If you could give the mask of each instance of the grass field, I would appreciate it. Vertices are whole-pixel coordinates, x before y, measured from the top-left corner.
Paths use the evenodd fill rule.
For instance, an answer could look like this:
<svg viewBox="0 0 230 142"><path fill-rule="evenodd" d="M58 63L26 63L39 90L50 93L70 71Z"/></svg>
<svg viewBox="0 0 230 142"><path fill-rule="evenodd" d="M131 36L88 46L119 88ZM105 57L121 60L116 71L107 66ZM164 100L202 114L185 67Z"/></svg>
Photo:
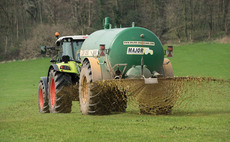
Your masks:
<svg viewBox="0 0 230 142"><path fill-rule="evenodd" d="M186 75L201 76L219 78L226 79L230 79L230 52L227 51L230 49L230 44L206 43L197 43L195 44L186 45L180 46L176 46L174 49L174 56L171 60L173 64L174 71L176 76L188 76Z"/></svg>
<svg viewBox="0 0 230 142"><path fill-rule="evenodd" d="M0 64L0 76L1 80L0 85L0 141L92 141L176 141L229 141L230 137L230 83L220 83L210 82L200 87L196 86L192 90L195 95L184 101L183 104L174 109L172 115L163 116L143 115L138 114L137 110L129 109L125 113L101 116L84 116L80 114L78 101L73 103L72 113L68 114L41 114L38 112L37 95L37 89L40 76L46 76L49 65L48 58L34 60L22 61ZM174 46L174 57L171 59L176 76L188 76L186 75L213 77L216 78L230 79L230 59L229 54L230 44L206 43L197 43L197 44Z"/></svg>

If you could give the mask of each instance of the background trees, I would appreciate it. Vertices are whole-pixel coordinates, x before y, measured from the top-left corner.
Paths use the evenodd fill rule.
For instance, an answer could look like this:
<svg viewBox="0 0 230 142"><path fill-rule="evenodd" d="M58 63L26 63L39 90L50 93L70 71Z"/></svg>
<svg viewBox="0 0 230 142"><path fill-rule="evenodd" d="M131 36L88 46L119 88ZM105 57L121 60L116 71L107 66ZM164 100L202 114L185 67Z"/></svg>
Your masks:
<svg viewBox="0 0 230 142"><path fill-rule="evenodd" d="M52 46L56 39L53 36L55 30L59 31L61 35L80 34L89 34L94 31L102 28L103 17L110 16L113 27L129 27L134 20L137 26L146 27L152 31L164 42L170 41L177 42L198 41L209 40L222 37L229 34L230 26L230 4L229 0L19 0L0 0L0 60L34 57L39 55L34 53L39 51L39 45L45 44Z"/></svg>

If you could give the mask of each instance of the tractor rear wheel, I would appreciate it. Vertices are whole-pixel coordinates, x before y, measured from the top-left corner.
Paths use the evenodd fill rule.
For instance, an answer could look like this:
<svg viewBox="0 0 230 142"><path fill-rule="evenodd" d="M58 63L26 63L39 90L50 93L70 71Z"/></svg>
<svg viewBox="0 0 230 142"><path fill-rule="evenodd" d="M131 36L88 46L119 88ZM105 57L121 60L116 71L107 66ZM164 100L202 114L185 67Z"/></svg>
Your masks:
<svg viewBox="0 0 230 142"><path fill-rule="evenodd" d="M49 109L48 100L47 91L46 93L45 87L43 81L40 81L38 88L38 102L39 112L42 113L49 113Z"/></svg>
<svg viewBox="0 0 230 142"><path fill-rule="evenodd" d="M72 102L72 97L68 92L68 87L73 84L72 83L71 77L69 74L63 73L58 72L54 70L50 70L49 75L48 89L49 109L51 113L69 113L71 112Z"/></svg>
<svg viewBox="0 0 230 142"><path fill-rule="evenodd" d="M91 83L93 82L92 77L92 72L90 64L88 61L85 61L81 69L79 87L79 99L81 111L83 115L99 115L106 114L110 113L110 110L106 104L103 104L103 99L101 96L100 92L96 94L92 92L92 85Z"/></svg>

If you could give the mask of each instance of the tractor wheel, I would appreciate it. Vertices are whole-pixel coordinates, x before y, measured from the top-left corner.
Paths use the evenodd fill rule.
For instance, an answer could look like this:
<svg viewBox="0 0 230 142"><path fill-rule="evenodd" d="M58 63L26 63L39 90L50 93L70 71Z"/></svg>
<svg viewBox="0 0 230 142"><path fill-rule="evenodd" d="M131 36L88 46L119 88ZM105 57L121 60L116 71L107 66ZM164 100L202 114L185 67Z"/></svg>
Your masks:
<svg viewBox="0 0 230 142"><path fill-rule="evenodd" d="M169 59L168 58L164 58L163 71L163 76L166 77L173 78L174 76L172 65Z"/></svg>
<svg viewBox="0 0 230 142"><path fill-rule="evenodd" d="M107 105L102 103L104 102L102 96L101 98L100 92L96 94L92 92L92 87L91 83L93 82L92 77L92 72L90 64L88 61L85 61L81 69L79 87L79 99L81 111L83 115L101 115L110 113L110 111Z"/></svg>
<svg viewBox="0 0 230 142"><path fill-rule="evenodd" d="M71 77L69 74L63 73L58 72L54 70L50 70L49 75L48 89L49 109L51 113L69 113L71 112L72 102L72 97L68 92L68 87L72 84Z"/></svg>
<svg viewBox="0 0 230 142"><path fill-rule="evenodd" d="M40 81L38 88L38 102L39 112L42 113L49 113L49 109L48 100L47 93L45 89L45 87L43 81Z"/></svg>

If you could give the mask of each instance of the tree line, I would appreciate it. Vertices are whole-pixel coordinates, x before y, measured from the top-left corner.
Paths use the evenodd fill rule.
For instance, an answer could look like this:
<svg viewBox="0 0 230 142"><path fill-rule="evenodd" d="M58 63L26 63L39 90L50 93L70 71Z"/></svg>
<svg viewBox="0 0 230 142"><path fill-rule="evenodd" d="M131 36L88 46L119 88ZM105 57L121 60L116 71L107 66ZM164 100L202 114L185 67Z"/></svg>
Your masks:
<svg viewBox="0 0 230 142"><path fill-rule="evenodd" d="M228 34L230 29L230 4L229 0L0 0L0 60L27 58L35 57L39 56L40 45L52 46L56 40L53 35L57 31L59 31L61 35L85 34L89 34L97 30L102 29L102 22L104 17L110 17L113 27L130 27L132 22L136 22L136 26L144 27L154 32L160 39L163 43L170 42L189 42L209 40L220 38Z"/></svg>

